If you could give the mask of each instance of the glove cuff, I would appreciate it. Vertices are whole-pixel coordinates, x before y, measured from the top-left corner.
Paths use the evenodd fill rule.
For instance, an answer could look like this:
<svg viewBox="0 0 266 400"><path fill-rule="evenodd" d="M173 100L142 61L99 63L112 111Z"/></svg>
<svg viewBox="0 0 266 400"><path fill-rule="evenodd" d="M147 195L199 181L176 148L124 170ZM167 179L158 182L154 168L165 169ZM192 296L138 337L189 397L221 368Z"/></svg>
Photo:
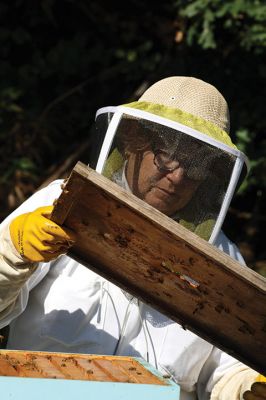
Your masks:
<svg viewBox="0 0 266 400"><path fill-rule="evenodd" d="M0 253L1 255L9 265L15 266L18 267L24 267L29 268L30 266L35 264L31 263L30 263L24 259L23 258L19 253L15 247L11 239L9 225L11 224L9 224L3 228L0 233Z"/></svg>
<svg viewBox="0 0 266 400"><path fill-rule="evenodd" d="M241 364L232 368L217 382L212 391L211 395L210 400L242 400L244 392L250 389L251 385L253 384L257 377L258 373L250 368L242 364Z"/></svg>

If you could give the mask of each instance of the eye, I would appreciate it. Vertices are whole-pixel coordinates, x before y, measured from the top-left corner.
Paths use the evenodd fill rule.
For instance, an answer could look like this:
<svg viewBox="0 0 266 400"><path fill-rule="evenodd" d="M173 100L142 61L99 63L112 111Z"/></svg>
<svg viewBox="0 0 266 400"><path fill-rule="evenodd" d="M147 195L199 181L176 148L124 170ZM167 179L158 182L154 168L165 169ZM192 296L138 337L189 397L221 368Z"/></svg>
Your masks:
<svg viewBox="0 0 266 400"><path fill-rule="evenodd" d="M174 100L177 98L175 96L170 96L172 97L169 99Z"/></svg>

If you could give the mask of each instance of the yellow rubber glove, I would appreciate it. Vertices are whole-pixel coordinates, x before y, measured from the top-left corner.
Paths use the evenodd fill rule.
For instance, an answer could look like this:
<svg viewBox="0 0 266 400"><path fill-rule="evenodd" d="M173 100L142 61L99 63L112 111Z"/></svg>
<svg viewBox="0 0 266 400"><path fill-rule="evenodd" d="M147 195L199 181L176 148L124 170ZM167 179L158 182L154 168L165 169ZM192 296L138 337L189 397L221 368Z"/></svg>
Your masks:
<svg viewBox="0 0 266 400"><path fill-rule="evenodd" d="M246 400L266 400L266 377L262 375L258 375L258 376L255 383L253 383L250 390L245 392L243 395L243 399Z"/></svg>
<svg viewBox="0 0 266 400"><path fill-rule="evenodd" d="M75 241L75 234L69 230L61 227L49 219L53 209L53 205L39 208L32 212L20 215L10 222L10 233L11 239L16 249L22 257L28 261L33 262L49 261L56 258L61 254L65 254Z"/></svg>

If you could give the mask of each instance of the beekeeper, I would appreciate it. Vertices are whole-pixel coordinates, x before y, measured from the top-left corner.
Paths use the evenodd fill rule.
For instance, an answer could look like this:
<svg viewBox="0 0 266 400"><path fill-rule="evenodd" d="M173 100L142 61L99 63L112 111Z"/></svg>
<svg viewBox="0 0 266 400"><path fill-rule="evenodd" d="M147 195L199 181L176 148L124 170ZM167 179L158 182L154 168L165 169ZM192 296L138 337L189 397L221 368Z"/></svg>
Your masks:
<svg viewBox="0 0 266 400"><path fill-rule="evenodd" d="M46 351L135 356L144 358L164 374L170 375L181 387L181 399L218 400L239 400L257 379L262 379L257 373L137 299L77 262L66 254L75 241L75 232L61 227L49 220L54 200L60 196L62 181L58 180L36 193L11 214L1 225L0 240L0 328L9 325L10 329L7 348ZM229 133L229 116L227 104L220 92L210 84L191 77L170 77L153 84L138 101L123 106L103 108L97 111L94 134L95 142L90 159L96 170L160 211L227 253L232 257L244 264L238 249L220 230L231 199L247 169L247 159L230 140ZM259 399L254 391L245 394L254 400Z"/></svg>

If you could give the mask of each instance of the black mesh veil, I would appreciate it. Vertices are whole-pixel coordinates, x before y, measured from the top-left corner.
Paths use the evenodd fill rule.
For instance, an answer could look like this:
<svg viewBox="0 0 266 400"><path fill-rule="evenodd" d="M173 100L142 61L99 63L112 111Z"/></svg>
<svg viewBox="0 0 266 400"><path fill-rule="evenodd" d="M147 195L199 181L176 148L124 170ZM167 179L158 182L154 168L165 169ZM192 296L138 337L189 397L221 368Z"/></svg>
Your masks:
<svg viewBox="0 0 266 400"><path fill-rule="evenodd" d="M202 134L196 135L191 135L179 129L150 120L123 114L116 123L112 133L113 137L109 144L100 172L107 177L157 209L175 220L204 239L210 240L217 225L221 226L222 220L237 183L232 184L233 172L236 168L238 157L233 151L227 150L226 146L217 146L215 141L202 141ZM105 131L111 120L113 113L102 113L97 117L96 125L99 132ZM98 134L101 138L99 148L103 142L103 135Z"/></svg>

